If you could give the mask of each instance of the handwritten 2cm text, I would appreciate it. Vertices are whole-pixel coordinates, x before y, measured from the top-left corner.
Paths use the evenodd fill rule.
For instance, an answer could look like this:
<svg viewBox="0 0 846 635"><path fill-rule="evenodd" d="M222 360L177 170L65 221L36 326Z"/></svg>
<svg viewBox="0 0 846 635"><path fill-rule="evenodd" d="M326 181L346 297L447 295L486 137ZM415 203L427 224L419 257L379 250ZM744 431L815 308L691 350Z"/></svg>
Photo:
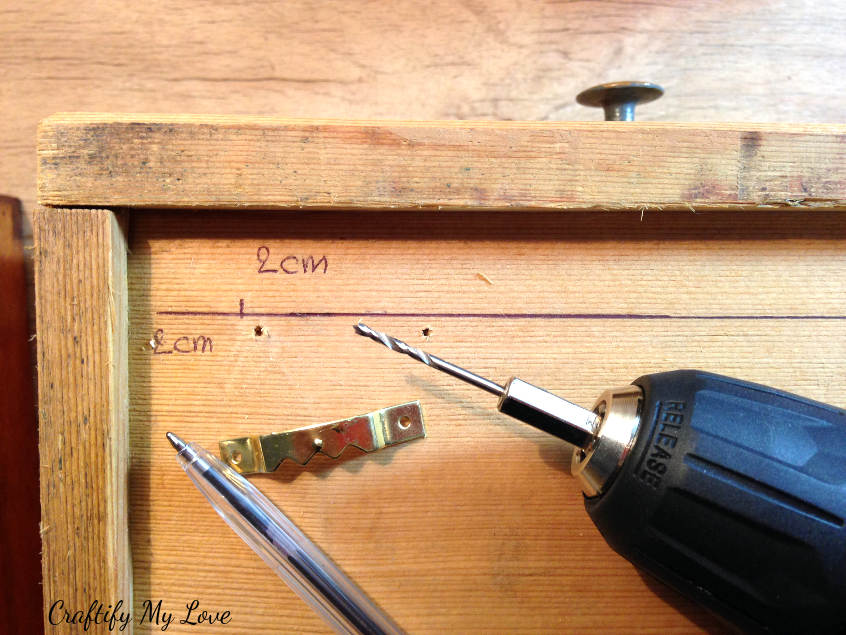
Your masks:
<svg viewBox="0 0 846 635"><path fill-rule="evenodd" d="M288 275L303 274L328 273L328 259L325 254L318 257L311 255L298 256L294 255L286 255L280 259L271 260L270 248L263 245L258 247L256 254L258 265L257 274L277 274L282 273Z"/></svg>

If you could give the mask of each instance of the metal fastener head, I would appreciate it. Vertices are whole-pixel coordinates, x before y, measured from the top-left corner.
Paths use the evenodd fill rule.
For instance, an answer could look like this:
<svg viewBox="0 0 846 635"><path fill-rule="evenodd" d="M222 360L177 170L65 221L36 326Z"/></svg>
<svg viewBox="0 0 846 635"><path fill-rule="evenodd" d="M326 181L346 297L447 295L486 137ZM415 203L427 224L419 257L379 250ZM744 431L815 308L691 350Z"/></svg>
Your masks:
<svg viewBox="0 0 846 635"><path fill-rule="evenodd" d="M640 103L647 103L655 100L662 96L664 92L663 88L656 84L645 82L629 82L616 82L601 84L590 88L580 93L576 99L579 104L594 107L603 107L606 121L634 121L635 106Z"/></svg>

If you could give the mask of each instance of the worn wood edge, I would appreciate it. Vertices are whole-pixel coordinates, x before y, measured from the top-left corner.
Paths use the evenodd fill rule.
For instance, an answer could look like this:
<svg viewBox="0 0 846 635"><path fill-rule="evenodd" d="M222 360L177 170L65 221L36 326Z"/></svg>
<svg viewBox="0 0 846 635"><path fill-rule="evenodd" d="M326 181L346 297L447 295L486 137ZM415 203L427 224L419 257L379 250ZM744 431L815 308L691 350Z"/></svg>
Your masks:
<svg viewBox="0 0 846 635"><path fill-rule="evenodd" d="M593 210L670 211L775 209L784 208L846 210L846 124L710 124L630 122L357 121L284 119L270 117L68 113L51 116L41 122L38 135L39 200L44 205L198 209L260 209Z"/></svg>
<svg viewBox="0 0 846 635"><path fill-rule="evenodd" d="M127 246L119 217L109 210L69 210L40 208L34 211L35 280L39 408L39 438L42 521L42 569L45 623L49 623L51 606L60 599L69 610L87 609L95 600L107 606L121 601L126 612L132 608L132 575L128 523L128 477L129 455L128 412L128 297L126 269ZM73 625L61 624L58 632L75 632Z"/></svg>
<svg viewBox="0 0 846 635"><path fill-rule="evenodd" d="M129 322L129 299L127 269L128 248L127 241L128 213L124 212L111 212L108 217L111 255L109 262L111 269L108 279L111 285L108 292L111 329L107 329L107 349L113 353L110 362L111 381L109 386L110 424L113 447L107 454L109 461L108 479L112 486L113 497L106 510L109 515L108 528L112 532L107 544L111 551L109 561L115 562L120 576L118 586L123 589L123 594L117 594L129 603L126 611L132 611L132 568L129 526L129 482L128 478L130 462L129 409L129 363L128 344Z"/></svg>
<svg viewBox="0 0 846 635"><path fill-rule="evenodd" d="M444 120L309 118L298 118L271 116L170 113L61 112L57 112L42 119L38 127L47 129L64 125L123 123L159 124L220 125L236 128L256 126L354 126L378 128L388 126L431 128L472 128L519 129L523 128L589 130L610 127L626 128L633 127L661 129L720 130L733 131L744 130L764 132L804 133L823 131L846 134L846 124L789 122L773 123L738 122L653 122L561 121L468 120L464 119Z"/></svg>

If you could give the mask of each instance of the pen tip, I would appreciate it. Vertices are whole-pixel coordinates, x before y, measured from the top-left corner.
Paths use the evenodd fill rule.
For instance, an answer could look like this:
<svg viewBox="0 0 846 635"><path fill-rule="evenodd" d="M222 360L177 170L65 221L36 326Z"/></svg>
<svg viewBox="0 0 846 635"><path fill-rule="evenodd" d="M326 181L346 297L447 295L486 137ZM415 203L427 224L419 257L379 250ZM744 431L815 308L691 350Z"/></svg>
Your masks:
<svg viewBox="0 0 846 635"><path fill-rule="evenodd" d="M166 435L167 438L175 449L180 452L185 448L187 444L180 438L176 435L170 432L167 432Z"/></svg>

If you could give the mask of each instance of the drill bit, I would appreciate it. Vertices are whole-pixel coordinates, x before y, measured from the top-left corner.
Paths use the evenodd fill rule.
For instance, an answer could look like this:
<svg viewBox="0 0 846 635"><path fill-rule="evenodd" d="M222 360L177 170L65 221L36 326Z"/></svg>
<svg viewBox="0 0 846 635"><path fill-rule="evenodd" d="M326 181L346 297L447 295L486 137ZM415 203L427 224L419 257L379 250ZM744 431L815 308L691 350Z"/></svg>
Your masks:
<svg viewBox="0 0 846 635"><path fill-rule="evenodd" d="M500 396L506 391L504 387L433 355L427 353L385 333L375 330L360 322L353 327L356 333L368 337L394 351L405 354L431 367L451 375L495 395Z"/></svg>
<svg viewBox="0 0 846 635"><path fill-rule="evenodd" d="M517 378L513 377L503 386L412 346L387 334L375 330L360 322L353 327L356 333L368 337L394 351L405 354L431 367L442 371L499 397L498 410L582 448L589 446L595 437L600 420L597 414L561 398L551 393Z"/></svg>

